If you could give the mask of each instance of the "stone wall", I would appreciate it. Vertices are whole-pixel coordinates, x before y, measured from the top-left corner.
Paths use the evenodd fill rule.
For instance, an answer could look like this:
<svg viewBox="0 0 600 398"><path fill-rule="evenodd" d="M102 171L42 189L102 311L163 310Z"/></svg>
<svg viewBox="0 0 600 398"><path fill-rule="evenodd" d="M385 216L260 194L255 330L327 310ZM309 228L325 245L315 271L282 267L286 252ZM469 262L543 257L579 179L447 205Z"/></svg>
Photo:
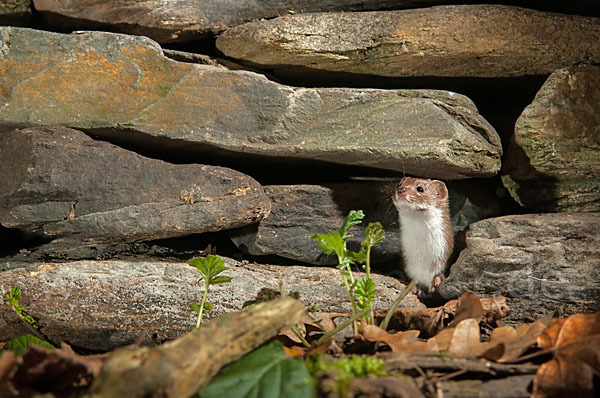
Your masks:
<svg viewBox="0 0 600 398"><path fill-rule="evenodd" d="M546 2L541 9L535 1L459 2L437 0L261 2L180 0L171 2L34 0L9 2L0 8L0 171L0 286L4 292L19 280L26 305L52 329L56 319L40 294L27 294L29 289L76 289L55 279L77 274L80 267L106 269L105 286L123 277L144 280L145 267L136 273L136 261L176 263L213 249L244 279L241 269L248 261L288 266L295 282L303 274L328 275L328 268L308 268L335 264L335 258L323 255L308 237L337 230L348 210L363 209L369 221L382 221L387 240L373 251L374 266L387 275L389 287L403 280L397 216L390 195L403 174L444 180L449 188L452 221L458 240L448 277L438 289L442 299L455 298L468 288L483 296L504 295L513 308L512 321L528 320L556 308L568 313L599 310L600 291L600 9L594 1ZM303 292L332 311L344 310L313 281ZM262 286L246 282L239 301L252 298ZM136 339L137 323L130 334L119 329L118 345ZM358 245L363 229L357 228L349 245ZM173 311L186 318L186 302ZM382 300L392 300L396 290L389 288ZM233 309L226 301L213 314ZM0 313L7 325L15 325L9 314ZM28 268L34 282L22 275ZM169 283L159 289L178 289Z"/></svg>

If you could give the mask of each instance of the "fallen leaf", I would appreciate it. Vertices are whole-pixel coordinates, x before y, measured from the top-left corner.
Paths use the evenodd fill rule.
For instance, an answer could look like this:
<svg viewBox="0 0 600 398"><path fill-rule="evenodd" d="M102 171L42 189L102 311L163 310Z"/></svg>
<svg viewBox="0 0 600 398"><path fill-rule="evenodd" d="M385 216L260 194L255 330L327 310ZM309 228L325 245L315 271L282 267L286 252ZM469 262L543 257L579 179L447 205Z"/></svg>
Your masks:
<svg viewBox="0 0 600 398"><path fill-rule="evenodd" d="M20 359L19 367L9 381L16 391L30 388L42 393L50 392L56 394L72 393L87 388L98 373L107 355L82 356L73 352L67 345L63 343L65 348L48 349L35 345L30 346Z"/></svg>
<svg viewBox="0 0 600 398"><path fill-rule="evenodd" d="M546 349L554 347L559 347L576 341L586 337L600 334L600 313L594 314L576 314L564 319L554 319L543 332L538 337L538 343L541 348Z"/></svg>
<svg viewBox="0 0 600 398"><path fill-rule="evenodd" d="M600 378L600 334L590 335L564 346L554 355L553 359L543 364L539 369L533 383L532 398L563 397L591 398L600 396L600 388L597 382Z"/></svg>
<svg viewBox="0 0 600 398"><path fill-rule="evenodd" d="M556 314L549 314L537 320L531 324L521 324L516 329L509 326L505 326L494 329L491 334L488 348L481 355L482 358L493 360L500 363L509 363L519 361L522 355L534 348L538 345L537 338L546 328Z"/></svg>
<svg viewBox="0 0 600 398"><path fill-rule="evenodd" d="M454 318L459 304L459 300L452 300L441 307L429 308L418 310L409 308L401 307L396 308L390 321L389 329L400 330L419 330L422 337L434 336L446 327ZM501 297L486 298L478 299L483 310L483 324L493 324L507 315L509 312L505 297ZM375 315L379 322L385 317L386 313L379 313Z"/></svg>
<svg viewBox="0 0 600 398"><path fill-rule="evenodd" d="M476 319L469 318L461 321L454 327L450 327L443 330L435 336L429 339L430 347L437 346L438 350L447 351L457 356L466 357L474 357L479 355L488 348L488 344L480 342L480 333L479 324Z"/></svg>
<svg viewBox="0 0 600 398"><path fill-rule="evenodd" d="M468 319L475 319L478 325L482 319L484 314L483 307L479 298L476 294L470 291L467 291L462 294L457 307L454 314L454 318L448 327L453 327L457 325L463 320Z"/></svg>
<svg viewBox="0 0 600 398"><path fill-rule="evenodd" d="M423 341L418 338L420 331L414 330L390 334L377 326L367 324L361 321L359 328L359 334L365 339L372 342L382 342L388 345L393 352L401 352L427 350L427 342Z"/></svg>
<svg viewBox="0 0 600 398"><path fill-rule="evenodd" d="M343 313L329 313L322 312L318 313L311 313L312 317L304 313L299 323L295 326L305 340L310 344L314 343L325 333L332 330L336 327L334 320L339 317L349 317L351 314ZM289 328L288 328L279 333L276 339L283 343L285 347L301 346L304 347L300 338Z"/></svg>

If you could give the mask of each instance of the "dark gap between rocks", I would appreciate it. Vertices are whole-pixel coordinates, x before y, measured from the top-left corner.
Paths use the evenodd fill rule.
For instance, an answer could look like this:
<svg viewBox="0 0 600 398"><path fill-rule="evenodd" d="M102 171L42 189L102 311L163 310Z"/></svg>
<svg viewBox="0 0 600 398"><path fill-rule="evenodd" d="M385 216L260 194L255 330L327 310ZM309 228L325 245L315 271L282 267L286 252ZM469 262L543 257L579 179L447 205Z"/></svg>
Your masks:
<svg viewBox="0 0 600 398"><path fill-rule="evenodd" d="M200 143L192 143L181 140L152 136L132 130L103 128L101 129L80 129L93 138L106 141L149 158L157 159L176 164L197 163L231 168L251 176L263 185L284 184L303 184L347 181L354 177L375 178L387 178L392 179L401 177L401 172L348 165L344 165L311 159L276 157L235 152Z"/></svg>
<svg viewBox="0 0 600 398"><path fill-rule="evenodd" d="M0 241L3 243L0 246L0 258L16 255L18 253L22 250L28 250L44 244L50 242L51 239L42 237L36 234L25 231L21 229L13 228L7 228L0 224Z"/></svg>

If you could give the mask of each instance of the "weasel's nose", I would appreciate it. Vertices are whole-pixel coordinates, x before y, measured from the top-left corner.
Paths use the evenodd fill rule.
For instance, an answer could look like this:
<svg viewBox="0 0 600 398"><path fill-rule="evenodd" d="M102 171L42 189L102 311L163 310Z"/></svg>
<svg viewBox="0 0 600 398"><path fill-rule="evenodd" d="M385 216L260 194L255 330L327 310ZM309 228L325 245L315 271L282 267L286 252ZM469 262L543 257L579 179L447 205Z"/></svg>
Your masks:
<svg viewBox="0 0 600 398"><path fill-rule="evenodd" d="M406 190L406 188L400 187L397 189L398 194L399 193L404 193Z"/></svg>

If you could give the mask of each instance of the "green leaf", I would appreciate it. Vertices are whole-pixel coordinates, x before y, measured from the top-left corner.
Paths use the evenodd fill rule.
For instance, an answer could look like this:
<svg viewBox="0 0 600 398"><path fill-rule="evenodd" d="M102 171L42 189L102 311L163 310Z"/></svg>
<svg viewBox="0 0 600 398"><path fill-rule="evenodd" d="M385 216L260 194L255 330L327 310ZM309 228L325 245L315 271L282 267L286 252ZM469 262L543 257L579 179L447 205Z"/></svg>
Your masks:
<svg viewBox="0 0 600 398"><path fill-rule="evenodd" d="M214 278L222 272L230 268L224 266L224 261L220 257L213 255L208 255L205 257L195 257L188 261L188 263L196 268L201 275L203 279L209 279L210 283L213 283L212 280ZM224 282L217 282L220 283L226 283Z"/></svg>
<svg viewBox="0 0 600 398"><path fill-rule="evenodd" d="M243 303L242 308L245 308L252 305L256 304L258 302L255 300L248 300Z"/></svg>
<svg viewBox="0 0 600 398"><path fill-rule="evenodd" d="M362 210L351 210L344 220L342 225L338 231L340 235L344 240L352 235L347 235L348 229L355 225L360 224L362 219L364 218L364 214Z"/></svg>
<svg viewBox="0 0 600 398"><path fill-rule="evenodd" d="M204 277L208 275L208 270L206 264L206 258L204 257L196 257L189 260L188 263L189 264L197 269L200 274Z"/></svg>
<svg viewBox="0 0 600 398"><path fill-rule="evenodd" d="M373 222L368 224L368 225L365 229L365 236L361 244L362 247L365 248L371 247L377 244L382 242L385 238L385 232L380 222Z"/></svg>
<svg viewBox="0 0 600 398"><path fill-rule="evenodd" d="M16 352L17 355L23 355L23 354L31 344L35 344L45 348L51 349L56 347L43 340L42 340L35 336L29 334L14 338L8 341L4 346L2 350L10 350Z"/></svg>
<svg viewBox="0 0 600 398"><path fill-rule="evenodd" d="M204 309L207 310L212 310L213 308L212 304L208 303L210 302L205 302L204 305Z"/></svg>
<svg viewBox="0 0 600 398"><path fill-rule="evenodd" d="M345 243L341 236L338 232L334 232L329 234L316 234L310 237L310 239L315 239L320 249L326 254L337 254L338 256L342 255L345 250Z"/></svg>
<svg viewBox="0 0 600 398"><path fill-rule="evenodd" d="M375 288L375 284L372 279L368 277L365 277L355 283L354 289L354 293L355 297L358 302L358 306L361 311L370 308L370 305L375 298L377 293Z"/></svg>
<svg viewBox="0 0 600 398"><path fill-rule="evenodd" d="M228 283L232 281L231 277L222 275L223 276L216 276L210 279L210 284L217 284Z"/></svg>
<svg viewBox="0 0 600 398"><path fill-rule="evenodd" d="M233 397L240 398L248 397L275 398L281 397L294 398L310 398L315 397L315 387L303 361L285 356L281 342L274 341L259 348L235 362L224 367L212 382L199 391L197 396L201 398Z"/></svg>
<svg viewBox="0 0 600 398"><path fill-rule="evenodd" d="M21 296L21 292L19 287L18 286L14 286L7 294L7 300L9 305L17 307L18 305L18 301L20 300Z"/></svg>
<svg viewBox="0 0 600 398"><path fill-rule="evenodd" d="M199 313L201 308L199 304L196 303L192 303L189 305L191 310L197 313Z"/></svg>
<svg viewBox="0 0 600 398"><path fill-rule="evenodd" d="M353 261L351 262L360 263L365 263L367 258L367 252L365 248L363 247L362 246L359 252L347 251L347 256Z"/></svg>

